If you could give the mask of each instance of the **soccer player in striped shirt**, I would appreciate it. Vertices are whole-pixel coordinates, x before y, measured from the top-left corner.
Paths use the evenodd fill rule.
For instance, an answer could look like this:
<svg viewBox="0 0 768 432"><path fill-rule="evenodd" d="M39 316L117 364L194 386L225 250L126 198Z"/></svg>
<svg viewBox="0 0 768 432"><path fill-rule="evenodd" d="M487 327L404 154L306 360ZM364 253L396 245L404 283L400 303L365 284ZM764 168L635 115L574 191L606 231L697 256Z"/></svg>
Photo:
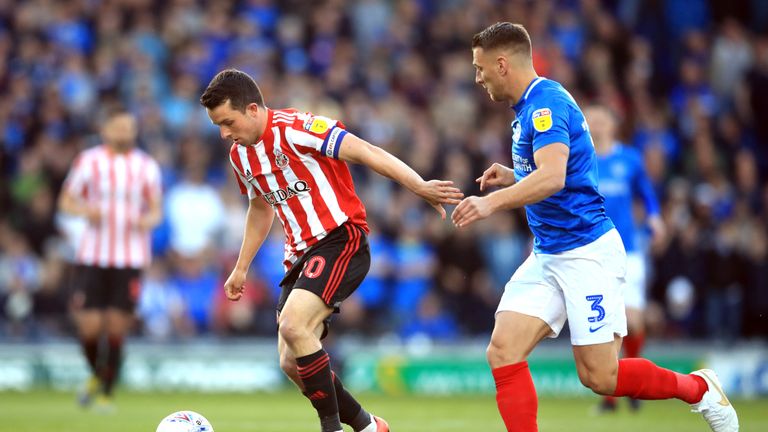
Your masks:
<svg viewBox="0 0 768 432"><path fill-rule="evenodd" d="M241 298L248 268L267 235L276 214L286 236L284 265L286 270L277 307L278 325L278 348L281 368L310 401L318 414L323 432L342 431L341 422L349 425L357 432L387 432L389 428L385 421L370 414L351 396L331 369L329 357L322 347L321 338L327 333L330 316L359 285L368 271L370 262L365 208L355 192L347 162L364 164L380 174L395 180L428 202L445 218L446 214L442 204L457 204L463 195L450 181L424 181L414 170L389 153L348 132L340 121L291 109L271 109L266 106L260 89L250 75L228 68L214 77L200 99L212 122L219 127L222 138L231 141L230 160L241 191L249 197L246 227L237 263L223 287L230 301Z"/></svg>
<svg viewBox="0 0 768 432"><path fill-rule="evenodd" d="M504 22L492 25L473 37L472 50L477 83L484 87L493 101L509 103L516 116L512 124L512 143L513 169L495 163L477 179L482 190L497 186L503 188L482 197L468 196L454 210L452 218L457 227L462 228L499 210L525 207L529 225L534 235L534 250L528 258L516 271L506 286L498 308L487 356L497 388L497 406L508 431L530 432L537 430L537 397L526 358L544 337L557 337L567 319L578 376L583 384L600 395L627 396L639 399L679 399L691 404L694 411L702 413L714 432L731 432L739 430L736 412L724 394L717 377L711 370L701 370L688 374L679 374L641 358L617 358L627 328L623 297L626 257L620 236L605 212L602 197L598 191L597 160L586 120L573 98L559 83L538 76L532 64L530 37L522 25Z"/></svg>
<svg viewBox="0 0 768 432"><path fill-rule="evenodd" d="M638 228L634 218L634 198L642 200L648 225L651 229L652 242L661 242L665 232L663 221L659 215L660 208L656 195L643 165L642 157L638 151L617 141L616 137L617 121L615 115L606 106L594 105L586 108L584 112L595 147L598 162L599 190L605 199L605 209L620 235L627 254L624 298L627 320L627 335L623 340L622 346L625 358L639 357L645 338L644 312L646 300L646 259L638 243ZM605 395L600 406L600 411L613 411L616 407L615 398ZM639 406L638 399L629 399L631 409L636 410Z"/></svg>
<svg viewBox="0 0 768 432"><path fill-rule="evenodd" d="M79 398L82 405L88 406L96 395L97 408L108 410L112 407L111 399L114 383L119 371L124 339L132 323L133 313L139 296L141 271L150 263L149 231L158 224L162 216L160 168L154 159L142 150L136 148L137 122L133 115L121 109L114 109L108 113L101 130L102 144L83 151L76 159L68 175L59 199L60 211L87 219L87 227L81 236L75 260L79 267L76 273L75 303L79 310L76 315L80 341L92 375ZM106 337L106 344L100 344L101 337Z"/></svg>

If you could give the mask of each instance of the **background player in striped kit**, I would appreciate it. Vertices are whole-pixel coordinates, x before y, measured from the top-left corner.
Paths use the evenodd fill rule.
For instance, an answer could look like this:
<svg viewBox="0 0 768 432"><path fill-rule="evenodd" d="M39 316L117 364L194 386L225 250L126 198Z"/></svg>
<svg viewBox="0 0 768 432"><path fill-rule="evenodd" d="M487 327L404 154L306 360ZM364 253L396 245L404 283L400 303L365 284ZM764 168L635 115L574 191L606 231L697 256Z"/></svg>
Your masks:
<svg viewBox="0 0 768 432"><path fill-rule="evenodd" d="M317 410L323 432L342 431L341 423L349 424L355 431L384 432L390 430L385 421L366 412L346 390L331 369L329 356L322 347L321 340L328 328L329 317L363 280L370 266L365 208L355 192L347 162L364 164L380 174L395 180L424 199L445 218L444 204L456 204L463 195L448 181L425 181L412 169L391 154L347 132L342 122L292 109L274 110L266 107L261 91L253 79L242 71L227 69L215 76L200 99L213 123L219 126L222 138L233 142L230 152L230 159L241 190L250 199L244 236L237 264L223 287L229 300L237 300L241 297L249 266L264 240L276 215L283 226L286 237L285 260L286 275L281 284L282 291L278 304L278 346L281 368L296 384Z"/></svg>
<svg viewBox="0 0 768 432"><path fill-rule="evenodd" d="M113 108L107 115L101 130L102 144L86 150L79 155L69 173L59 200L60 211L87 219L87 228L80 239L76 259L78 265L74 298L80 341L92 375L79 397L82 405L87 406L98 393L97 407L110 410L113 386L119 371L124 339L132 323L135 306L139 296L141 270L147 267L151 258L149 232L162 220L160 167L146 152L136 148L137 122L133 115L119 108Z"/></svg>
<svg viewBox="0 0 768 432"><path fill-rule="evenodd" d="M665 233L665 227L659 213L660 209L656 195L645 171L641 154L636 150L617 141L617 118L606 106L594 105L586 108L584 112L597 155L600 193L604 196L606 214L610 217L621 237L627 254L627 268L624 300L627 318L627 334L622 343L624 357L629 358L639 357L645 340L644 310L646 301L647 271L647 259L640 243L644 240L639 232L634 219L634 200L641 199L644 207L645 221L650 228L653 243L661 242ZM617 405L614 397L605 396L600 406L601 411L613 411ZM639 399L629 399L631 409L639 408Z"/></svg>

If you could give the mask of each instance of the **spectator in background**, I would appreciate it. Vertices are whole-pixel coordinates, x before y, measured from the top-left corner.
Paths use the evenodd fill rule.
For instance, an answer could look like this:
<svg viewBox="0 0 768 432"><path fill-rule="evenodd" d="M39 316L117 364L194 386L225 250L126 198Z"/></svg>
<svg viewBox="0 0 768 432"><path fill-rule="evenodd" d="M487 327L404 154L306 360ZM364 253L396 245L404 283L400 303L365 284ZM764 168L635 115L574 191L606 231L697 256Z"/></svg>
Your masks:
<svg viewBox="0 0 768 432"><path fill-rule="evenodd" d="M142 328L142 334L152 340L166 341L176 336L187 336L193 334L190 323L185 314L185 305L181 294L171 280L163 262L153 262L148 269L142 282L142 288L138 304L138 314L141 320Z"/></svg>
<svg viewBox="0 0 768 432"><path fill-rule="evenodd" d="M181 299L184 323L188 324L185 336L202 335L209 333L213 317L216 294L220 284L219 275L203 253L198 253L189 255L181 254L174 259L174 270L170 276L169 283L173 290Z"/></svg>
<svg viewBox="0 0 768 432"><path fill-rule="evenodd" d="M482 234L480 244L480 251L485 258L486 266L491 278L494 287L504 286L508 279L509 270L520 266L530 252L530 247L528 239L519 228L519 217L517 213L512 215L492 215L488 228Z"/></svg>
<svg viewBox="0 0 768 432"><path fill-rule="evenodd" d="M223 290L215 289L213 304L211 312L211 326L213 331L220 335L258 335L267 336L273 334L275 323L274 309L275 299L264 281L251 276L246 282L246 290L242 299L238 302L228 301ZM219 282L217 287L223 285L226 274L221 274ZM233 262L236 256L229 261Z"/></svg>
<svg viewBox="0 0 768 432"><path fill-rule="evenodd" d="M732 96L735 92L738 83L752 64L752 51L744 28L734 18L728 17L721 25L721 29L712 46L710 80L717 95L726 104L730 104Z"/></svg>
<svg viewBox="0 0 768 432"><path fill-rule="evenodd" d="M764 183L768 177L768 122L764 121L768 116L768 35L763 34L757 38L754 45L755 53L755 60L753 66L746 75L745 83L747 98L746 107L742 107L741 115L754 129L757 140L756 156L758 161L759 170Z"/></svg>
<svg viewBox="0 0 768 432"><path fill-rule="evenodd" d="M394 282L392 287L391 310L392 316L398 324L407 323L407 318L415 311L425 295L432 290L432 281L434 277L436 266L436 257L433 249L419 233L424 225L420 213L410 210L411 206L419 204L404 195L400 195L403 213L402 218L403 225L399 234L393 243L393 255L394 265L398 270L393 276Z"/></svg>
<svg viewBox="0 0 768 432"><path fill-rule="evenodd" d="M395 261L395 247L391 239L381 234L374 224L374 220L372 217L369 223L371 230L369 237L369 242L372 258L370 269L366 277L354 294L347 302L359 303L360 313L354 323L347 323L347 328L362 331L369 335L375 334L392 327L390 316L390 309L393 294L391 288L394 284L395 276L395 269L399 268Z"/></svg>
<svg viewBox="0 0 768 432"><path fill-rule="evenodd" d="M405 340L415 340L420 338L424 338L429 341L448 343L455 340L459 333L457 322L455 317L444 308L439 298L435 293L429 292L420 299L416 309L416 313L409 316L399 331L399 336Z"/></svg>
<svg viewBox="0 0 768 432"><path fill-rule="evenodd" d="M0 225L0 245L6 252L0 259L0 309L0 316L4 317L0 331L4 334L18 338L28 336L31 332L31 326L33 306L33 297L40 287L41 283L41 270L42 266L40 260L32 251L28 242L23 236L6 225Z"/></svg>
<svg viewBox="0 0 768 432"><path fill-rule="evenodd" d="M141 270L150 263L149 232L162 218L160 173L157 163L143 151L135 148L138 126L134 116L120 108L114 108L104 116L101 132L103 143L80 154L70 171L59 199L59 207L62 212L87 219L88 225L79 242L76 261L79 265L74 301L78 310L76 315L81 345L92 374L80 396L80 403L88 407L96 395L99 410L112 410L112 393L121 362L124 339L131 326L134 312L139 296ZM100 344L101 337L106 337L108 343ZM99 346L105 346L108 350L102 351Z"/></svg>
<svg viewBox="0 0 768 432"><path fill-rule="evenodd" d="M39 289L34 293L33 302L34 337L43 339L67 336L72 331L68 317L68 288L69 276L67 272L71 269L65 259L66 255L66 247L62 238L51 238L46 244L41 265Z"/></svg>
<svg viewBox="0 0 768 432"><path fill-rule="evenodd" d="M221 197L216 188L207 182L209 151L200 141L193 139L183 142L181 153L184 158L182 176L182 180L169 188L165 205L170 228L170 248L176 255L193 258L199 256L207 260L216 256L214 248L219 244L218 240L224 230L225 212Z"/></svg>

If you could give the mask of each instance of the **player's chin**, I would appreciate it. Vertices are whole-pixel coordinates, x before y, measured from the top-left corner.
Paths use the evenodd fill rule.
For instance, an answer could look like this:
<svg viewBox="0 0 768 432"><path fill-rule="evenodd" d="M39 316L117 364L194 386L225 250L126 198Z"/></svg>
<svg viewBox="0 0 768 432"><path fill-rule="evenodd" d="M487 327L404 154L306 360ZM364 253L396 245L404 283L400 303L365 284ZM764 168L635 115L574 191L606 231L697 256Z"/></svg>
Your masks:
<svg viewBox="0 0 768 432"><path fill-rule="evenodd" d="M492 101L497 102L501 102L506 100L506 99L494 93L489 90L489 96Z"/></svg>

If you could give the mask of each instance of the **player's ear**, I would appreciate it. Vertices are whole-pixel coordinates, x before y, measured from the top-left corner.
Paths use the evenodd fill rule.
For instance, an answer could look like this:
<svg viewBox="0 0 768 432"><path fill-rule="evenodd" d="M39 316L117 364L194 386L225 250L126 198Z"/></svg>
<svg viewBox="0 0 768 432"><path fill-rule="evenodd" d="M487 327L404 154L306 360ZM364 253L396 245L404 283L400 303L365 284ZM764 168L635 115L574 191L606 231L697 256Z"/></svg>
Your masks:
<svg viewBox="0 0 768 432"><path fill-rule="evenodd" d="M509 68L508 58L502 55L498 55L496 59L496 64L497 72L502 76L506 75L507 72Z"/></svg>
<svg viewBox="0 0 768 432"><path fill-rule="evenodd" d="M253 117L256 117L260 108L258 104L254 103L251 103L246 106L246 113Z"/></svg>

